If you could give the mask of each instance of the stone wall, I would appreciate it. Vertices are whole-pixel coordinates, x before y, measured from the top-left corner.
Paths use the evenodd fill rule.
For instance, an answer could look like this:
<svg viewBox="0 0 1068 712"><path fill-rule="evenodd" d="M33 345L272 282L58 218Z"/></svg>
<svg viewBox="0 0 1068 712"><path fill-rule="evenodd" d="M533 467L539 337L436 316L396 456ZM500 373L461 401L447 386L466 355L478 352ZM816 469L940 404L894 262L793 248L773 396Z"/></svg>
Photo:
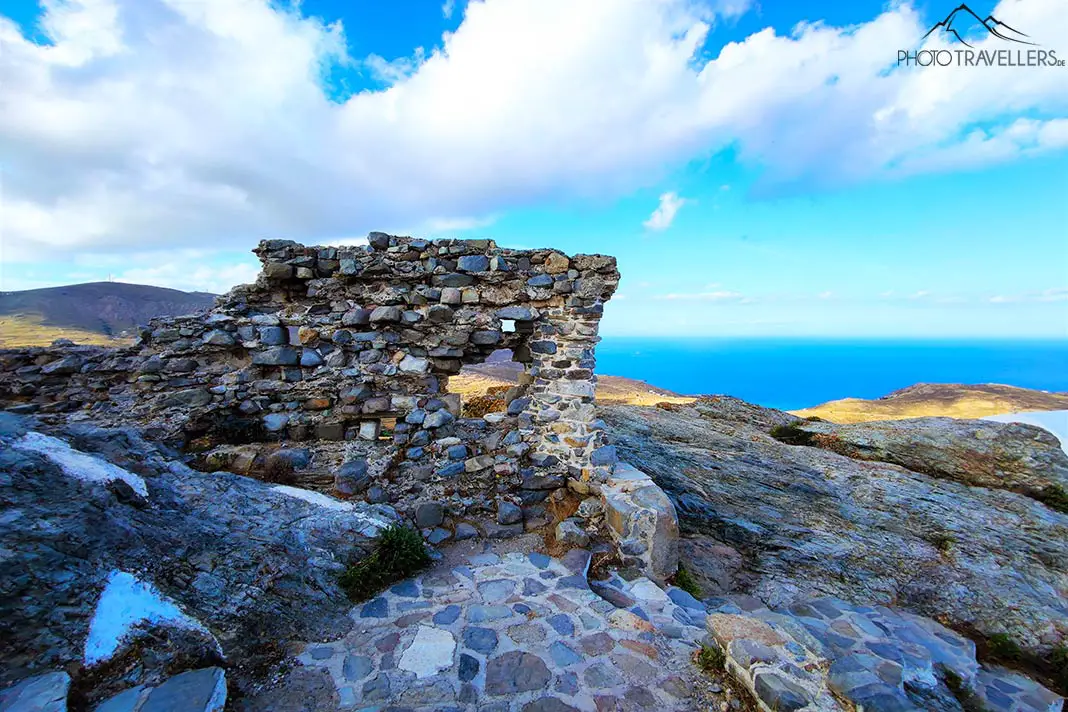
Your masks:
<svg viewBox="0 0 1068 712"><path fill-rule="evenodd" d="M0 405L24 412L140 425L153 437L187 447L206 449L225 442L345 440L366 450L385 449L389 472L379 473L398 497L407 492L425 501L452 497L458 508L486 493L508 495L520 505L544 500L548 492L572 482L582 492L610 477L615 459L594 409L594 348L603 307L620 280L614 258L600 255L567 256L555 250L505 250L489 240L425 240L371 233L367 247L308 247L286 240L265 240L254 250L264 266L255 284L233 288L208 314L156 319L133 347L116 349L67 345L0 352ZM459 396L448 394L448 377L506 347L525 367L519 386L507 393L508 412L473 420L460 420Z"/></svg>

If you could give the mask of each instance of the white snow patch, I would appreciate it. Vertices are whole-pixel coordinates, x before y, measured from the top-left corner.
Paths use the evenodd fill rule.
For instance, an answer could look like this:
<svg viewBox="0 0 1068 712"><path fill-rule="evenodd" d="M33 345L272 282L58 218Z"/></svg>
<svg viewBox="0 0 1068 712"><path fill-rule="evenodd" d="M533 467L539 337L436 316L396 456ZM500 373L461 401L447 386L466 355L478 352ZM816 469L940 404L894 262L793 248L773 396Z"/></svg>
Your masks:
<svg viewBox="0 0 1068 712"><path fill-rule="evenodd" d="M13 443L13 448L42 454L59 466L66 475L86 482L105 483L116 480L122 480L141 496L148 497L148 490L144 479L139 476L100 458L73 449L63 440L32 431L27 433Z"/></svg>
<svg viewBox="0 0 1068 712"><path fill-rule="evenodd" d="M198 621L181 611L175 603L161 594L150 584L142 582L129 573L114 569L109 576L106 586L97 603L90 625L84 652L84 661L87 667L108 660L118 651L122 642L135 626L141 623L163 624L203 632L214 640L212 634ZM217 650L221 655L221 649L216 641Z"/></svg>
<svg viewBox="0 0 1068 712"><path fill-rule="evenodd" d="M369 537L374 537L383 529L389 526L391 522L386 518L375 516L365 511L358 509L353 503L342 501L318 492L285 485L275 485L271 489L280 493L330 510L349 512L365 526L359 533Z"/></svg>
<svg viewBox="0 0 1068 712"><path fill-rule="evenodd" d="M271 488L271 489L291 497L326 508L341 511L353 511L355 508L352 503L341 501L324 494L318 492L290 486L282 485L277 485Z"/></svg>
<svg viewBox="0 0 1068 712"><path fill-rule="evenodd" d="M1014 422L1033 425L1045 429L1060 440L1062 450L1068 453L1068 410L1048 411L1015 413L987 416L983 420L1006 423Z"/></svg>

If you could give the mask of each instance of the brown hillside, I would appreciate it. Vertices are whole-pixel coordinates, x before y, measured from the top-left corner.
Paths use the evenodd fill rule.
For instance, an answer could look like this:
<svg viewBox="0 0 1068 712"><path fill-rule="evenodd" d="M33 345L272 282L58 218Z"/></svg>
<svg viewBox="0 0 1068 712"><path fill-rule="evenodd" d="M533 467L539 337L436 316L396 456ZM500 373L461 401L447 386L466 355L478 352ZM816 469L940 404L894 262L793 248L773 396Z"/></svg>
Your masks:
<svg viewBox="0 0 1068 712"><path fill-rule="evenodd" d="M1068 393L1048 392L997 384L928 384L924 383L899 390L873 400L850 398L843 399L792 412L801 417L815 416L837 423L849 423L937 416L961 418L979 418L1003 413L1068 409Z"/></svg>
<svg viewBox="0 0 1068 712"><path fill-rule="evenodd" d="M49 344L54 338L69 338L80 343L104 343L158 316L187 314L211 308L215 295L199 292L188 292L151 286L108 282L97 282L41 289L0 293L0 317L3 321L2 342L4 346Z"/></svg>

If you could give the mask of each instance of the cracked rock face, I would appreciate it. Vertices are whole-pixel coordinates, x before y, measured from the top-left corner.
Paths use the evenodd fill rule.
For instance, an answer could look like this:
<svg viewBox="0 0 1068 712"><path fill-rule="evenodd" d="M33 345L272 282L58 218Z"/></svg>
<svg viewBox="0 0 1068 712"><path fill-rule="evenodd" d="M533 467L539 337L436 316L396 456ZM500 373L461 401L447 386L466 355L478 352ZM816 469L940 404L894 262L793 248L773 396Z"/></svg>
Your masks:
<svg viewBox="0 0 1068 712"><path fill-rule="evenodd" d="M650 475L669 495L677 509L683 536L680 545L682 563L699 578L706 594L749 593L775 608L829 595L857 603L892 605L946 622L952 629L987 636L1005 632L1028 653L1044 656L1068 638L1068 517L1022 494L961 484L885 463L860 461L818 448L785 445L767 435L771 427L796 420L791 415L722 397L703 399L693 407L667 409L611 406L599 410L622 457Z"/></svg>
<svg viewBox="0 0 1068 712"><path fill-rule="evenodd" d="M916 418L903 420L853 424L806 422L799 424L801 430L814 435L813 444L856 459L896 464L912 471L976 486L1014 491L1038 496L1046 487L1056 486L1068 491L1068 457L1057 438L1049 432L1033 425L947 418Z"/></svg>
<svg viewBox="0 0 1068 712"><path fill-rule="evenodd" d="M95 457L104 475L122 469L129 477L77 479L45 452L13 447L25 426L0 428L0 640L0 687L46 670L71 669L75 685L97 699L135 684L153 685L181 671L216 664L220 657L249 664L272 659L277 641L346 629L348 601L337 586L338 574L351 558L361 557L375 528L391 521L389 508L338 502L317 494L331 506L279 492L258 481L226 473L203 474L185 467L133 433L79 426L52 433L70 442L83 457ZM101 602L105 588L114 589L116 581L128 583L124 600ZM148 495L143 497L124 479L144 483ZM123 640L97 640L110 631ZM85 675L110 679L103 687ZM243 670L236 670L234 682L240 686ZM88 654L103 646L108 655ZM58 457L70 458L69 451L60 449Z"/></svg>

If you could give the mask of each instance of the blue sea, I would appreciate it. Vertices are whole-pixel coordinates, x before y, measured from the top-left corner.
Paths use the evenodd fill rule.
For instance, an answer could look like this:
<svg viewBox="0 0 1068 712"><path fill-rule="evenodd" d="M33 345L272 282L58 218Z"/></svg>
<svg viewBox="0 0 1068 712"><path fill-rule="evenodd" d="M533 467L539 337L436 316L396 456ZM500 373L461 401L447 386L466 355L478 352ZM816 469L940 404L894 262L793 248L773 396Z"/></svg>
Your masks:
<svg viewBox="0 0 1068 712"><path fill-rule="evenodd" d="M1068 340L946 340L848 340L748 338L671 338L604 337L597 348L597 373L638 379L681 394L727 394L771 408L797 409L844 397L874 398L917 383L996 383L1050 391L1068 391Z"/></svg>

